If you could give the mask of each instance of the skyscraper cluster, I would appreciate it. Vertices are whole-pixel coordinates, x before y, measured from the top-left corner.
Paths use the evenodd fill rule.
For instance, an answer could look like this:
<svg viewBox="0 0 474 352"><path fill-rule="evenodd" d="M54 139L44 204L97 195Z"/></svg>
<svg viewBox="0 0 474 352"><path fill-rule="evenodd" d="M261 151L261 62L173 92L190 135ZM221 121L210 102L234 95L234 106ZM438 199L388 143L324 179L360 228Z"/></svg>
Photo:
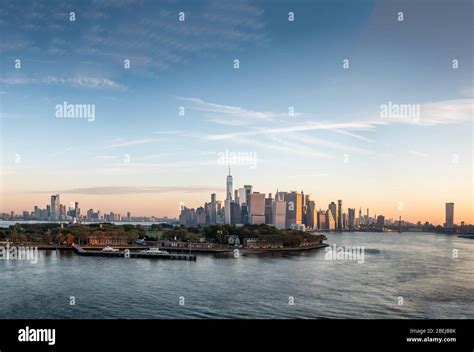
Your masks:
<svg viewBox="0 0 474 352"><path fill-rule="evenodd" d="M60 203L60 194L51 195L51 199L50 204L46 205L46 208L40 208L35 205L33 211L28 217L34 220L51 221L72 221L80 219L81 215L81 210L78 202L71 203L69 207L66 207L66 205ZM24 214L24 218L27 214Z"/></svg>
<svg viewBox="0 0 474 352"><path fill-rule="evenodd" d="M233 190L233 178L229 170L226 180L226 195L223 204L214 192L210 197L210 202L206 202L203 206L196 209L182 206L179 218L180 224L187 226L192 226L208 224L227 224L231 225L246 224L265 224L272 225L279 229L289 228L303 230L307 229L328 231L333 230L353 230L361 226L375 224L383 229L383 217L371 219L368 214L362 218L360 210L358 219L355 215L355 208L349 208L347 214L343 209L342 200L338 200L337 203L331 202L326 210L317 209L315 201L311 199L310 195L303 192L292 191L288 192L276 190L274 199L271 193L267 194L254 191L252 185L245 185L241 188Z"/></svg>
<svg viewBox="0 0 474 352"><path fill-rule="evenodd" d="M51 202L42 209L35 205L32 213L25 211L23 213L23 219L26 220L53 221L69 221L78 222L83 220L88 221L127 221L129 222L133 220L129 211L125 216L118 213L111 212L109 213L102 213L100 210L96 211L90 209L83 215L79 206L79 202L71 202L69 207L60 203L60 194L55 194L51 196ZM146 219L154 222L154 217L151 219ZM134 219L138 221L142 221L142 219Z"/></svg>

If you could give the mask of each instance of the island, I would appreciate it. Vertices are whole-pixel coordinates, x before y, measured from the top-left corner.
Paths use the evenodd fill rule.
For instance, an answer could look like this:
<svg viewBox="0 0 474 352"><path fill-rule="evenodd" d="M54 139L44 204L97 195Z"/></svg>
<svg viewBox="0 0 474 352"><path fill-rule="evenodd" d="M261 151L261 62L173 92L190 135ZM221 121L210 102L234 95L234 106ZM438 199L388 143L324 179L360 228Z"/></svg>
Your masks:
<svg viewBox="0 0 474 352"><path fill-rule="evenodd" d="M0 241L5 241L18 245L35 246L41 249L74 249L73 245L78 246L85 250L90 249L104 248L109 246L121 249L129 249L158 248L169 251L189 251L215 253L233 252L237 249L243 253L258 252L297 251L320 248L328 246L323 242L328 239L323 234L307 232L291 229L278 229L273 226L263 224L257 225L248 224L242 225L211 225L191 227L175 226L165 223L148 226L127 224L100 223L84 224L43 223L22 224L18 223L7 228L0 229Z"/></svg>

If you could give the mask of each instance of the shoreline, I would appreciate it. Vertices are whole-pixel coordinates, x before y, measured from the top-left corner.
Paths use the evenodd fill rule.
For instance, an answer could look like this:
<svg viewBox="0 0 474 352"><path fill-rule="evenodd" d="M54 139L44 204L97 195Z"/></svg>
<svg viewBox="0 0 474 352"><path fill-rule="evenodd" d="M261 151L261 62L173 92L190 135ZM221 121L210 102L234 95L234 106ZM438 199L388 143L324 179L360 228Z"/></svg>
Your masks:
<svg viewBox="0 0 474 352"><path fill-rule="evenodd" d="M324 248L330 246L330 245L326 243L322 243L314 246L298 247L279 248L257 249L251 249L245 248L239 249L241 253L242 254L255 253L259 253L280 252L298 252L311 250L316 249Z"/></svg>
<svg viewBox="0 0 474 352"><path fill-rule="evenodd" d="M238 249L241 254L252 254L276 252L299 252L323 248L330 246L326 243L322 243L314 246L298 247L278 248L223 248L215 249L191 248L191 252L207 254L224 254L233 253L237 249ZM158 248L162 250L178 252L189 252L189 248L160 247L154 246L113 246L113 248L125 250L125 249L134 250L145 250L151 248ZM37 245L38 250L60 250L75 251L73 246ZM85 250L100 250L105 247L98 246L96 247L90 246L82 246L81 248ZM25 244L20 245L25 247Z"/></svg>

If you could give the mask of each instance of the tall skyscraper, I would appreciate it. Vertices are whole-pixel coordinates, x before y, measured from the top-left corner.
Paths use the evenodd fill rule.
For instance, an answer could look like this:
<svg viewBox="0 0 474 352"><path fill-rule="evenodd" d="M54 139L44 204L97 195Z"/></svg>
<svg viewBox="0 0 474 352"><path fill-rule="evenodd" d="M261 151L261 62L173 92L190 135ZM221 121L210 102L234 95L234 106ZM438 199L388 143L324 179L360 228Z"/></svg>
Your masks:
<svg viewBox="0 0 474 352"><path fill-rule="evenodd" d="M79 220L81 215L80 212L79 202L75 202L74 213L75 211L75 217L78 221Z"/></svg>
<svg viewBox="0 0 474 352"><path fill-rule="evenodd" d="M302 194L298 192L281 192L284 196L284 201L285 199L287 207L286 216L286 228L290 228L293 224L302 224Z"/></svg>
<svg viewBox="0 0 474 352"><path fill-rule="evenodd" d="M51 196L51 218L54 222L55 221L59 219L60 211L60 198L59 194L57 194Z"/></svg>
<svg viewBox="0 0 474 352"><path fill-rule="evenodd" d="M378 231L384 231L384 227L385 217L382 215L380 215L376 217L376 227Z"/></svg>
<svg viewBox="0 0 474 352"><path fill-rule="evenodd" d="M264 224L265 222L265 194L256 192L251 194L250 195L250 212L249 210L250 216L250 223L253 224Z"/></svg>
<svg viewBox="0 0 474 352"><path fill-rule="evenodd" d="M306 197L303 190L301 190L301 194L302 198L301 206L302 222L300 223L305 224L306 218L305 220L306 212L306 205L307 195Z"/></svg>
<svg viewBox="0 0 474 352"><path fill-rule="evenodd" d="M334 224L336 224L337 218L337 207L335 203L333 202L331 202L328 206L329 213L329 217L333 219L328 219L328 223L334 222ZM330 229L329 227L328 229Z"/></svg>
<svg viewBox="0 0 474 352"><path fill-rule="evenodd" d="M277 190L276 196L275 194L275 199L272 205L272 224L278 229L284 229L286 225L286 203L282 194L279 194Z"/></svg>
<svg viewBox="0 0 474 352"><path fill-rule="evenodd" d="M224 215L222 201L218 200L216 202L216 224L224 224Z"/></svg>
<svg viewBox="0 0 474 352"><path fill-rule="evenodd" d="M245 218L244 214L245 210L245 207L242 207L243 224L244 223L251 223L251 215L250 211L251 203L251 198L250 196L252 192L252 185L244 185L245 195L245 201L247 217Z"/></svg>
<svg viewBox="0 0 474 352"><path fill-rule="evenodd" d="M355 208L348 208L348 226L349 230L353 230L355 227Z"/></svg>
<svg viewBox="0 0 474 352"><path fill-rule="evenodd" d="M326 220L326 224L327 230L335 230L336 228L336 223L334 215L333 217L333 213L329 208L327 211ZM335 207L335 204L334 205Z"/></svg>
<svg viewBox="0 0 474 352"><path fill-rule="evenodd" d="M230 166L229 169L229 173L227 177L226 188L226 200L232 200L233 186L233 180L232 176L230 172Z"/></svg>
<svg viewBox="0 0 474 352"><path fill-rule="evenodd" d="M445 224L445 228L451 229L454 228L454 203L446 203L445 207L446 209L446 215Z"/></svg>
<svg viewBox="0 0 474 352"><path fill-rule="evenodd" d="M315 202L307 198L306 205L306 220L305 225L312 229L316 229L317 227L318 220L318 216Z"/></svg>
<svg viewBox="0 0 474 352"><path fill-rule="evenodd" d="M338 200L338 204L337 221L337 227L338 231L342 231L343 224L342 221L342 200Z"/></svg>
<svg viewBox="0 0 474 352"><path fill-rule="evenodd" d="M244 185L245 192L246 196L246 203L249 208L250 205L250 195L252 192L252 185Z"/></svg>
<svg viewBox="0 0 474 352"><path fill-rule="evenodd" d="M319 210L321 211L318 211L318 229L321 230L328 230L328 226L327 219L328 212Z"/></svg>
<svg viewBox="0 0 474 352"><path fill-rule="evenodd" d="M241 208L239 204L234 202L232 202L231 204L230 202L231 214L231 224L241 224Z"/></svg>
<svg viewBox="0 0 474 352"><path fill-rule="evenodd" d="M265 224L272 224L272 206L274 199L273 201L272 195L273 194L269 193L268 198L265 198Z"/></svg>
<svg viewBox="0 0 474 352"><path fill-rule="evenodd" d="M240 212L241 210L241 222L242 224L246 224L250 223L249 220L249 213L247 205L244 203L241 207Z"/></svg>
<svg viewBox="0 0 474 352"><path fill-rule="evenodd" d="M238 191L238 201L240 206L245 205L246 205L247 201L246 203L247 196L245 188L239 188Z"/></svg>
<svg viewBox="0 0 474 352"><path fill-rule="evenodd" d="M211 194L210 214L210 223L212 224L216 224L217 218L217 207L216 194L214 193Z"/></svg>
<svg viewBox="0 0 474 352"><path fill-rule="evenodd" d="M41 218L41 211L38 206L34 206L34 217L36 220L40 220Z"/></svg>
<svg viewBox="0 0 474 352"><path fill-rule="evenodd" d="M230 225L231 223L231 204L233 204L233 203L230 199L226 199L224 202L224 224L226 224Z"/></svg>

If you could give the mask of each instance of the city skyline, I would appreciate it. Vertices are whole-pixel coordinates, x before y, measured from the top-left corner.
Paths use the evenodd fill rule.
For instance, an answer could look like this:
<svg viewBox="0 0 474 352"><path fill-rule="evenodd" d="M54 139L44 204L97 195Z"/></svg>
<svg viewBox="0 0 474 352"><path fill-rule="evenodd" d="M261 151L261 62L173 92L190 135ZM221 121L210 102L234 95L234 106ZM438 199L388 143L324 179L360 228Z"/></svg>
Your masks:
<svg viewBox="0 0 474 352"><path fill-rule="evenodd" d="M355 221L362 219L362 209L364 209L364 219L376 221L379 214L386 220L396 222L400 220L414 224L427 222L436 225L440 225L450 230L455 225L465 224L469 226L470 222L455 215L454 202L445 202L442 211L444 218L438 222L434 222L423 219L413 219L407 213L403 202L397 203L398 214L394 216L388 215L374 208L344 204L342 199L337 199L337 205L334 201L318 202L316 197L303 191L285 190L277 189L275 193L269 192L263 192L251 185L246 185L233 189L234 183L229 165L224 196L218 197L216 193L212 193L202 204L191 205L183 201L177 203L178 207L175 214L135 213L127 209L120 211L107 208L102 209L92 206L87 206L81 210L79 206L80 202L74 199L68 202L69 206L60 203L60 194L52 194L50 203L43 208L35 204L32 212L26 209L16 212L12 210L8 212L0 210L0 213L7 214L14 212L16 216L27 213L36 220L63 221L72 220L76 221L85 220L132 221L132 218L151 218L155 221L159 219L179 219L182 209L197 209L214 201L225 209L222 215L221 224L231 224L231 218L230 207L233 202L246 203L246 201L238 202L238 197L242 197L242 191L244 198L254 195L263 196L263 207L267 206L266 199L271 198L270 207L279 200L284 201L281 195L290 194L301 194L301 204L307 206L307 201L313 201L314 223L319 222L320 212L332 212L334 219L334 228L328 228L340 231L345 228L354 228ZM42 215L40 220L35 210L49 213L47 216ZM265 210L262 215L264 221L257 221L256 224L267 223ZM219 223L215 218L208 223ZM301 218L295 223L304 223ZM290 227L291 223L286 222L286 228ZM250 217L251 209L247 209ZM60 213L65 217L59 218ZM355 216L357 210L359 217ZM217 215L217 209L213 210ZM368 209L372 209L370 215ZM75 212L71 216L70 212ZM76 216L80 211L80 216ZM95 218L91 218L91 213ZM277 211L275 207L273 212Z"/></svg>
<svg viewBox="0 0 474 352"><path fill-rule="evenodd" d="M0 27L2 33L0 86L1 172L0 212L31 210L39 197L47 203L51 194L95 208L133 214L177 217L180 201L193 208L207 201L210 193L217 193L224 202L226 190L221 178L229 166L238 185L252 185L263 194L274 193L276 189L304 191L312 194L318 206L342 199L347 206L375 209L389 218L444 224L446 202L456 204L455 222L474 223L472 156L472 68L470 3L462 0L446 17L446 7L434 2L428 9L408 1L347 3L342 6L328 2L286 3L205 1L198 4L139 2L131 14L128 1L98 2L90 0L76 5L73 10L61 1L9 3L2 8ZM95 108L93 119L58 117L57 105L82 104ZM404 10L404 21L399 21L399 11ZM229 154L240 155L228 162Z"/></svg>

